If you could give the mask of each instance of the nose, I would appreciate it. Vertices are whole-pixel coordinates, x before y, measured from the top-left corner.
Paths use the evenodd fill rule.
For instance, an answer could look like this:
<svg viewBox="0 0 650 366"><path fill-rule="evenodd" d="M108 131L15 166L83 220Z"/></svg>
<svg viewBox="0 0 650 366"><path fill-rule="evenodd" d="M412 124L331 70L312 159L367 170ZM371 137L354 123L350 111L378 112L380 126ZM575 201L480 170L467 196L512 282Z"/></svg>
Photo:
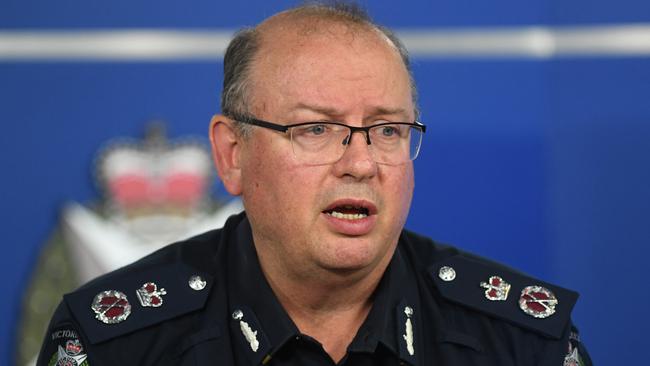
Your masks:
<svg viewBox="0 0 650 366"><path fill-rule="evenodd" d="M370 150L371 146L367 133L363 131L354 131L359 132L361 136L357 136L353 131L342 143L347 146L342 156L334 165L334 170L336 175L341 177L346 176L352 177L356 180L362 180L370 178L377 174L377 164L374 159Z"/></svg>
<svg viewBox="0 0 650 366"><path fill-rule="evenodd" d="M343 145L347 145L349 144L351 139L355 132L357 132L365 136L366 141L367 145L370 145L371 143L368 130L358 129L360 130L350 130L350 134L347 136L345 138L342 142Z"/></svg>

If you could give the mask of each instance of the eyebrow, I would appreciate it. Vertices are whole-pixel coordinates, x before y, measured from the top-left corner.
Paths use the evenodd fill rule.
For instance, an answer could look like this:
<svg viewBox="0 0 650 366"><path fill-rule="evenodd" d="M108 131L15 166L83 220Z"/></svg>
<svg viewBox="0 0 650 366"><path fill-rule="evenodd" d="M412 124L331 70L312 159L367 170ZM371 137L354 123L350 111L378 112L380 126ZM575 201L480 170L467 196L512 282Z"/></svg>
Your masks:
<svg viewBox="0 0 650 366"><path fill-rule="evenodd" d="M340 111L335 108L298 103L294 109L295 110L307 110L311 111L328 116L333 117L338 117L342 115ZM372 109L371 116L384 115L400 115L407 116L407 112L406 109L398 107L396 108L392 108L377 106Z"/></svg>
<svg viewBox="0 0 650 366"><path fill-rule="evenodd" d="M379 107L375 107L373 111L373 115L395 115L399 114L406 115L407 113L406 109L402 108L393 108Z"/></svg>
<svg viewBox="0 0 650 366"><path fill-rule="evenodd" d="M310 111L329 116L340 116L341 114L342 113L334 108L312 105L302 103L298 103L294 109L295 110L306 110Z"/></svg>

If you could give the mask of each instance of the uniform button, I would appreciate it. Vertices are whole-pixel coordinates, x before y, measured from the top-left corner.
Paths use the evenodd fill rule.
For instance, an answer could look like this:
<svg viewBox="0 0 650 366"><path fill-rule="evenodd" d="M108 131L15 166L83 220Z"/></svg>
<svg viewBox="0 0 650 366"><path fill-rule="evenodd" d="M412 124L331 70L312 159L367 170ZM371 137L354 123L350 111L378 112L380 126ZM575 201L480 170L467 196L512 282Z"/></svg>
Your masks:
<svg viewBox="0 0 650 366"><path fill-rule="evenodd" d="M192 275L189 279L188 283L190 287L191 288L196 291L200 291L204 289L206 287L207 283L202 277L197 275Z"/></svg>
<svg viewBox="0 0 650 366"><path fill-rule="evenodd" d="M456 278L456 274L455 270L451 267L447 266L444 266L439 269L438 277L439 276L443 281L447 282L452 281Z"/></svg>

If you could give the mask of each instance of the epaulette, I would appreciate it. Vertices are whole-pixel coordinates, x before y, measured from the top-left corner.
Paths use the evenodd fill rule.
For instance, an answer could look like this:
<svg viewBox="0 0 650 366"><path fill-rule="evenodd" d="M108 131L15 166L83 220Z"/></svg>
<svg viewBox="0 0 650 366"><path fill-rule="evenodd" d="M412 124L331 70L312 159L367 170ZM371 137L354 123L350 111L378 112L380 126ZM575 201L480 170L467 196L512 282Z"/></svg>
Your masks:
<svg viewBox="0 0 650 366"><path fill-rule="evenodd" d="M579 295L576 292L538 280L508 268L489 262L459 254L440 261L428 268L429 273L443 297L452 302L465 306L474 310L556 339L561 338L570 320L570 315Z"/></svg>
<svg viewBox="0 0 650 366"><path fill-rule="evenodd" d="M64 300L91 344L102 342L191 312L203 308L210 292L213 280L208 274L197 271L182 263L154 265L144 269L132 269L107 275L74 292L64 296Z"/></svg>

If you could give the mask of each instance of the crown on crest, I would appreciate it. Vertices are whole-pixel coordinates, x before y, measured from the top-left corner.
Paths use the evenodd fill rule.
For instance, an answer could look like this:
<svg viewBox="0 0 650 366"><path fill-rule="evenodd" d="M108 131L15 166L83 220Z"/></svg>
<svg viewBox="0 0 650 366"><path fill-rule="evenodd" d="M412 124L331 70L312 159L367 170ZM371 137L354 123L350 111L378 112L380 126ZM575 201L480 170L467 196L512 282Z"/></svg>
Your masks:
<svg viewBox="0 0 650 366"><path fill-rule="evenodd" d="M180 141L169 142L166 137L164 125L161 121L149 124L143 141L125 140L112 142L100 153L97 162L97 180L104 193L111 214L116 214L130 218L151 215L189 216L203 210L208 197L212 173L211 157L205 144L198 139L184 139Z"/></svg>

